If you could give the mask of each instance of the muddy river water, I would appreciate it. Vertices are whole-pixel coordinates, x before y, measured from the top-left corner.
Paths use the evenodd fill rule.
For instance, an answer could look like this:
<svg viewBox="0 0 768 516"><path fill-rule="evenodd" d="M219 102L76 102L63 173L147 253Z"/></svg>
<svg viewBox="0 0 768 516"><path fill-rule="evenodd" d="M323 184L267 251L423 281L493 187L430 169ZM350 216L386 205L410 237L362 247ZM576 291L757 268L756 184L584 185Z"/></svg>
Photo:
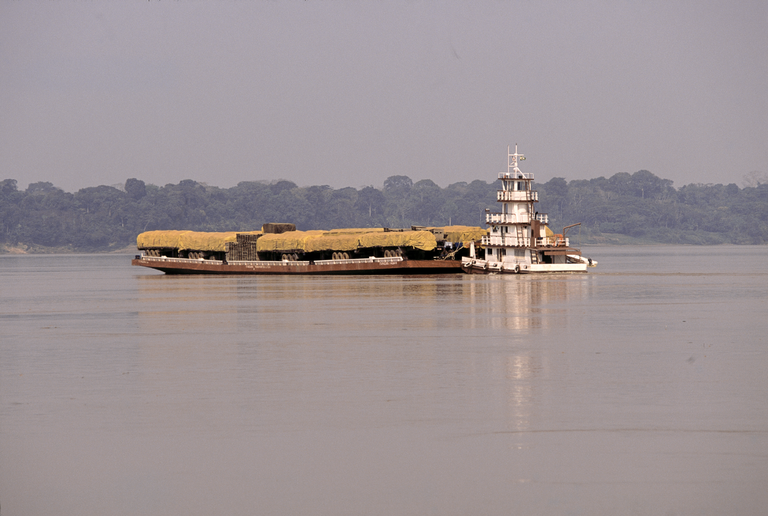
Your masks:
<svg viewBox="0 0 768 516"><path fill-rule="evenodd" d="M130 256L0 256L0 503L2 516L69 515L454 515L483 514L684 515L765 514L768 496L768 247L637 247L585 248L600 265L584 275L519 276L335 277L176 277L130 266Z"/></svg>

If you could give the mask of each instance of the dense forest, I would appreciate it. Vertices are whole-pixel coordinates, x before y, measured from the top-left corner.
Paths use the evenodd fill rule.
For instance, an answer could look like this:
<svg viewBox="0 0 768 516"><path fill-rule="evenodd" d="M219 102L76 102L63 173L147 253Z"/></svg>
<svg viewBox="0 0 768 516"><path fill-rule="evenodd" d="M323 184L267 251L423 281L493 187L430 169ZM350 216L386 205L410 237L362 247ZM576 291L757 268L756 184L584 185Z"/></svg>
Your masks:
<svg viewBox="0 0 768 516"><path fill-rule="evenodd" d="M352 227L393 227L460 225L484 226L484 210L498 211L495 192L499 184L480 181L456 183L443 188L430 180L412 181L408 176L390 176L380 189L372 187L334 189L328 186L299 187L291 181L243 182L232 188L219 188L188 180L159 187L131 177L122 187L94 186L70 194L48 182L31 183L26 190L19 190L16 179L0 181L0 246L6 250L16 248L38 251L46 248L69 249L75 251L108 251L132 245L140 232L158 229L187 229L203 231L257 230L265 222L292 222L301 230ZM567 181L558 177L533 187L539 192L538 212L549 214L550 226L557 232L565 225L581 222L578 232L580 244L642 242L700 244L768 244L768 183L741 188L736 185L689 184L676 190L669 181L642 169L634 174L618 173L609 178Z"/></svg>

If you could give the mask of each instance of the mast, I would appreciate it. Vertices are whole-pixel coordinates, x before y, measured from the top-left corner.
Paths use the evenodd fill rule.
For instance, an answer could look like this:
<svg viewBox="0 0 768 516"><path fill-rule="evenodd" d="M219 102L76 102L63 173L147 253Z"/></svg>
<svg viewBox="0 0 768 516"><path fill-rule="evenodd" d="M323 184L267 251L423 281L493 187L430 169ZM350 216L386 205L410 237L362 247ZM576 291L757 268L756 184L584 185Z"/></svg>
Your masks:
<svg viewBox="0 0 768 516"><path fill-rule="evenodd" d="M514 174L515 178L519 177L523 174L518 167L518 161L526 160L523 154L518 153L517 143L515 146L515 154L510 153L510 148L508 145L508 177L510 174L510 169Z"/></svg>

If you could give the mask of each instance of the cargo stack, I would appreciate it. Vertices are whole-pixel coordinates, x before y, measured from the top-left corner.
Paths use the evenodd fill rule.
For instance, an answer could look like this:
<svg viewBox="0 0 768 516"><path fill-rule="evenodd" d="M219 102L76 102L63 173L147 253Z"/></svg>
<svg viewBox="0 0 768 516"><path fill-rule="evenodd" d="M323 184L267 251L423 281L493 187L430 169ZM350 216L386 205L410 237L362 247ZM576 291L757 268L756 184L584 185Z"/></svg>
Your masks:
<svg viewBox="0 0 768 516"><path fill-rule="evenodd" d="M262 232L266 234L281 234L287 232L296 231L296 227L295 224L289 223L267 223L262 226Z"/></svg>
<svg viewBox="0 0 768 516"><path fill-rule="evenodd" d="M258 261L257 246L257 241L261 234L252 234L238 233L236 236L236 242L228 242L225 244L226 256L228 261Z"/></svg>

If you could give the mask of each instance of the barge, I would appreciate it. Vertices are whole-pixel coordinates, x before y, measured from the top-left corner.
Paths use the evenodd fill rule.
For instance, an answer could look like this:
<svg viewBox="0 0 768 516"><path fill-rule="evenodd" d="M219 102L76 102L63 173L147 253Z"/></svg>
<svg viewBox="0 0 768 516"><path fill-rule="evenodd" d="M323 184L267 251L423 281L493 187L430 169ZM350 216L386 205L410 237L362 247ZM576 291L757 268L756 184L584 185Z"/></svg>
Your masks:
<svg viewBox="0 0 768 516"><path fill-rule="evenodd" d="M526 158L518 152L516 144L514 154L508 146L508 171L497 174L502 186L496 193L501 212L486 210L485 219L489 229L465 226L428 227L416 226L406 229L373 228L297 231L294 224L266 223L260 231L219 233L184 231L148 231L137 236L137 247L143 253L133 258L132 265L152 268L168 274L366 274L525 273L582 273L598 263L582 255L581 250L571 246L566 232L579 224L567 225L559 235L550 230L547 214L537 212L538 193L532 189L534 174L521 172L518 163Z"/></svg>
<svg viewBox="0 0 768 516"><path fill-rule="evenodd" d="M560 234L555 234L550 228L547 214L537 212L534 207L538 201L538 193L531 188L535 176L531 173L523 173L519 168L519 161L525 160L525 155L518 153L517 144L513 154L508 146L508 171L497 174L502 186L497 192L497 200L500 204L500 212L486 211L486 224L491 227L489 233L481 238L479 251L472 243L468 256L462 258L461 266L465 272L485 274L494 273L584 273L588 267L597 266L597 261L583 256L580 249L571 246L567 233L569 229L581 225L579 223L566 226Z"/></svg>
<svg viewBox="0 0 768 516"><path fill-rule="evenodd" d="M462 272L462 257L467 256L470 248L487 233L483 228L462 226L432 227L413 226L408 229L375 228L341 229L326 231L296 231L294 224L265 224L261 231L212 233L185 231L152 231L139 234L136 247L143 252L132 260L132 265L152 268L168 274L295 274L308 275L331 274L339 275L372 274L441 274Z"/></svg>

